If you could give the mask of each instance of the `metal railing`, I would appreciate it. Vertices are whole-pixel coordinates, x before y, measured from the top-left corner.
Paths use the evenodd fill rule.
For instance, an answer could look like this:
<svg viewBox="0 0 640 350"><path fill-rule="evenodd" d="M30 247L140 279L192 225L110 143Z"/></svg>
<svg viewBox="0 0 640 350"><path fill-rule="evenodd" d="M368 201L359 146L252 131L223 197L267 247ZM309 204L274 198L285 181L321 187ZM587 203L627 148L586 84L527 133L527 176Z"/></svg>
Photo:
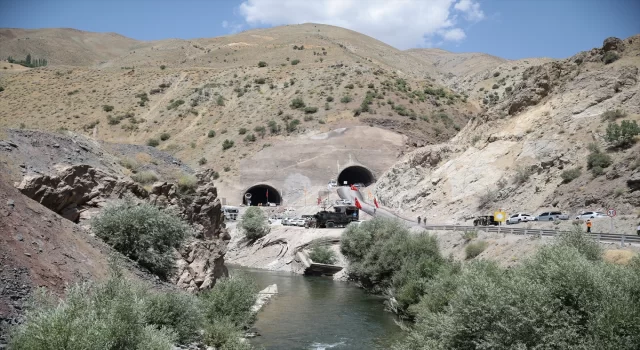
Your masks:
<svg viewBox="0 0 640 350"><path fill-rule="evenodd" d="M479 230L487 232L503 233L508 234L529 235L554 236L558 234L567 232L569 231L563 231L551 229L541 229L521 228L501 226L467 226L445 225L427 225L422 227L427 228L425 229L448 231L468 231ZM620 242L621 244L630 243L635 243L640 244L640 236L636 235L615 234L607 233L590 233L584 233L599 242L601 241L608 242Z"/></svg>

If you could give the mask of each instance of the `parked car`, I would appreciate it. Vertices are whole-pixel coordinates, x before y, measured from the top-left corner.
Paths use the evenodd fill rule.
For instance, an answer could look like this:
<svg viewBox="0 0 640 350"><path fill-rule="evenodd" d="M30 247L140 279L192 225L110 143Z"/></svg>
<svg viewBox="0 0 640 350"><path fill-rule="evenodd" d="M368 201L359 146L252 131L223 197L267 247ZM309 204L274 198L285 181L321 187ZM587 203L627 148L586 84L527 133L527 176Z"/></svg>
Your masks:
<svg viewBox="0 0 640 350"><path fill-rule="evenodd" d="M531 215L523 213L513 214L507 221L507 224L514 224L518 223L531 221L535 220L535 217Z"/></svg>
<svg viewBox="0 0 640 350"><path fill-rule="evenodd" d="M583 212L583 213L576 216L576 220L578 220L583 219L583 220L587 219L591 219L607 217L608 216L604 213L600 212L594 212L590 211L588 212Z"/></svg>
<svg viewBox="0 0 640 350"><path fill-rule="evenodd" d="M283 226L287 226L291 225L291 218L283 218L281 222L281 223Z"/></svg>
<svg viewBox="0 0 640 350"><path fill-rule="evenodd" d="M298 218L294 220L294 225L300 227L304 227L306 222L306 220L302 218Z"/></svg>
<svg viewBox="0 0 640 350"><path fill-rule="evenodd" d="M564 220L568 220L569 216L558 211L553 211L549 212L544 212L537 216L535 220L538 221L545 221Z"/></svg>

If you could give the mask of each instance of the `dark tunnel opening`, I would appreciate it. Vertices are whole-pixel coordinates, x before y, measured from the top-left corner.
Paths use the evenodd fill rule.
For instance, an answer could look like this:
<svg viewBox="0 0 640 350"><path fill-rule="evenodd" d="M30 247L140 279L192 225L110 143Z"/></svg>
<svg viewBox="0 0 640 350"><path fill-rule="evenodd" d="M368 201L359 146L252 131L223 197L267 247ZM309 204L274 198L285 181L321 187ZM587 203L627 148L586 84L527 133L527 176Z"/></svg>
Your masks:
<svg viewBox="0 0 640 350"><path fill-rule="evenodd" d="M247 204L246 194L251 194L250 201L250 206L257 206L259 205L266 206L270 203L280 204L282 200L280 193L276 189L271 186L263 184L258 184L260 185L255 185L246 190L243 194L242 203Z"/></svg>
<svg viewBox="0 0 640 350"><path fill-rule="evenodd" d="M373 174L370 170L363 166L349 166L341 171L337 178L338 185L343 185L346 180L348 186L349 185L360 183L368 186L374 183L375 179Z"/></svg>

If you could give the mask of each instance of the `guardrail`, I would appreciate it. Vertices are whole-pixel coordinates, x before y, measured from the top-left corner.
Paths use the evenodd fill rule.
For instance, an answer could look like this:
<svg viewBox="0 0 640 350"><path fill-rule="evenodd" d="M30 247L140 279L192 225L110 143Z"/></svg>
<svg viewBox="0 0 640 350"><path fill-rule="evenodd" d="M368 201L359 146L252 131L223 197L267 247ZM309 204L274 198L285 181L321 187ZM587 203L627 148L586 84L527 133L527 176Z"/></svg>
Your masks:
<svg viewBox="0 0 640 350"><path fill-rule="evenodd" d="M444 225L427 225L425 226L420 226L427 229L449 231L463 231L480 230L488 232L528 235L554 236L560 233L569 232L550 229L540 229L520 228L501 226L466 226ZM627 243L635 243L640 244L640 236L636 235L615 234L605 233L592 233L586 234L599 242L599 241Z"/></svg>

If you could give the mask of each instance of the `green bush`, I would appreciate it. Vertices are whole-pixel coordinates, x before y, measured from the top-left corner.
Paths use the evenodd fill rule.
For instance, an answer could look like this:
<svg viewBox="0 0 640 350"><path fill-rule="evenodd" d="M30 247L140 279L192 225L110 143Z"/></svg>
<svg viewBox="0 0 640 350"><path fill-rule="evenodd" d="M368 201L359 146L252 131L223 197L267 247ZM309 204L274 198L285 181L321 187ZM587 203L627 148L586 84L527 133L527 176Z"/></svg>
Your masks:
<svg viewBox="0 0 640 350"><path fill-rule="evenodd" d="M587 162L588 168L592 170L592 172L596 177L602 174L604 169L612 164L612 160L610 156L606 154L601 152L599 148L594 144L590 144L589 148L591 149L591 153L588 155Z"/></svg>
<svg viewBox="0 0 640 350"><path fill-rule="evenodd" d="M346 103L344 104L351 102L352 100L352 98L350 96L346 95L342 97L340 101L342 103Z"/></svg>
<svg viewBox="0 0 640 350"><path fill-rule="evenodd" d="M297 127L300 123L301 122L297 119L293 119L286 123L286 129L288 133L291 133L297 130Z"/></svg>
<svg viewBox="0 0 640 350"><path fill-rule="evenodd" d="M247 133L245 132L249 131L245 128L244 127L240 128L238 132L239 132L239 135L243 135Z"/></svg>
<svg viewBox="0 0 640 350"><path fill-rule="evenodd" d="M281 127L274 121L272 120L268 122L268 126L271 134L275 135L280 133Z"/></svg>
<svg viewBox="0 0 640 350"><path fill-rule="evenodd" d="M152 205L145 203L136 204L128 200L106 207L91 223L93 232L116 250L127 256L163 279L167 279L173 272L175 268L175 260L172 249L180 247L190 230L189 226L179 218Z"/></svg>
<svg viewBox="0 0 640 350"><path fill-rule="evenodd" d="M160 135L160 139L161 141L165 141L169 139L170 138L170 134L165 132Z"/></svg>
<svg viewBox="0 0 640 350"><path fill-rule="evenodd" d="M581 169L580 167L576 167L571 169L565 170L561 173L561 177L563 181L563 183L568 183L579 177L581 174Z"/></svg>
<svg viewBox="0 0 640 350"><path fill-rule="evenodd" d="M617 53L610 51L604 54L602 59L605 64L609 64L614 62L619 59L619 55Z"/></svg>
<svg viewBox="0 0 640 350"><path fill-rule="evenodd" d="M345 88L350 89L354 89L354 84L349 84L345 85Z"/></svg>
<svg viewBox="0 0 640 350"><path fill-rule="evenodd" d="M165 70L166 69L166 65L161 65L160 68L161 70Z"/></svg>
<svg viewBox="0 0 640 350"><path fill-rule="evenodd" d="M318 108L316 107L314 107L308 106L304 108L304 112L307 114L312 114L317 112Z"/></svg>
<svg viewBox="0 0 640 350"><path fill-rule="evenodd" d="M216 136L216 132L213 130L209 130L207 136L208 138L212 138Z"/></svg>
<svg viewBox="0 0 640 350"><path fill-rule="evenodd" d="M178 188L181 193L193 193L197 187L197 178L193 175L188 174L184 174L179 177L177 182Z"/></svg>
<svg viewBox="0 0 640 350"><path fill-rule="evenodd" d="M147 144L148 146L155 147L159 145L159 143L158 139L152 138L150 139L148 139Z"/></svg>
<svg viewBox="0 0 640 350"><path fill-rule="evenodd" d="M244 142L249 143L254 142L256 141L256 137L255 134L251 133L252 134L247 134L244 139Z"/></svg>
<svg viewBox="0 0 640 350"><path fill-rule="evenodd" d="M250 241L254 241L264 236L269 232L269 228L266 217L261 209L257 207L249 207L245 212L242 217L240 224L240 226L245 234L245 235Z"/></svg>
<svg viewBox="0 0 640 350"><path fill-rule="evenodd" d="M60 300L54 295L41 290L36 294L33 304L25 314L26 322L13 330L10 340L10 349L19 350L61 349L75 350L94 349L101 350L124 349L134 349L171 350L177 338L175 330L150 323L146 316L151 311L145 306L146 290L140 286L126 280L119 274L102 283L98 284L87 283L73 286L67 291L65 300Z"/></svg>
<svg viewBox="0 0 640 350"><path fill-rule="evenodd" d="M251 309L255 302L258 290L256 285L250 277L242 274L236 274L236 275L218 280L214 288L202 294L203 310L207 319L213 321L223 318L228 320L238 326L244 326L250 324L253 320Z"/></svg>
<svg viewBox="0 0 640 350"><path fill-rule="evenodd" d="M150 171L144 171L132 175L131 178L136 182L143 184L147 184L152 183L158 180L158 179L157 175Z"/></svg>
<svg viewBox="0 0 640 350"><path fill-rule="evenodd" d="M175 109L184 104L185 102L184 100L180 99L173 101L167 106L167 110L170 110Z"/></svg>
<svg viewBox="0 0 640 350"><path fill-rule="evenodd" d="M224 100L225 101L223 96L219 95L217 98L216 103L218 106L224 106L225 104Z"/></svg>
<svg viewBox="0 0 640 350"><path fill-rule="evenodd" d="M640 134L640 128L636 121L623 120L620 125L614 122L609 122L606 131L605 140L615 146L620 147L625 147L631 145L633 142L635 137Z"/></svg>
<svg viewBox="0 0 640 350"><path fill-rule="evenodd" d="M259 85L265 84L266 80L265 78L258 78L253 81L257 84L261 84Z"/></svg>
<svg viewBox="0 0 640 350"><path fill-rule="evenodd" d="M466 241L464 242L469 242L472 240L477 238L478 236L478 232L475 230L471 231L466 231L462 234L462 238Z"/></svg>
<svg viewBox="0 0 640 350"><path fill-rule="evenodd" d="M476 257L482 253L487 247L487 242L483 241L479 241L477 242L473 242L468 244L465 248L465 257L468 261L468 259L472 259Z"/></svg>
<svg viewBox="0 0 640 350"><path fill-rule="evenodd" d="M260 61L258 64L259 67L266 67L267 65L267 63L263 61Z"/></svg>
<svg viewBox="0 0 640 350"><path fill-rule="evenodd" d="M234 141L227 139L225 139L222 145L223 150L225 150L229 149L234 146Z"/></svg>
<svg viewBox="0 0 640 350"><path fill-rule="evenodd" d="M198 162L198 164L202 166L206 164L207 164L207 159L203 157L201 157Z"/></svg>
<svg viewBox="0 0 640 350"><path fill-rule="evenodd" d="M353 225L348 226L342 237L340 249L342 253L349 261L348 273L351 278L356 280L365 288L375 292L390 291L398 302L398 313L406 314L409 306L417 302L424 288L445 262L439 251L438 245L435 238L425 233L417 234L410 234L408 228L399 221L383 218L375 218L357 226Z"/></svg>
<svg viewBox="0 0 640 350"><path fill-rule="evenodd" d="M406 337L397 344L394 349L619 349L635 349L640 342L640 309L637 304L640 291L640 271L603 262L596 253L595 244L580 233L574 233L570 239L561 238L550 245L541 247L535 255L520 265L506 269L498 267L495 263L484 261L472 262L457 270L443 271L428 285L420 302L413 308L417 322Z"/></svg>
<svg viewBox="0 0 640 350"><path fill-rule="evenodd" d="M334 264L336 260L335 252L327 246L318 245L316 244L311 247L309 255L310 259L314 262L324 264Z"/></svg>
<svg viewBox="0 0 640 350"><path fill-rule="evenodd" d="M335 99L331 96L329 96L326 98L326 102L333 102L334 100Z"/></svg>
<svg viewBox="0 0 640 350"><path fill-rule="evenodd" d="M296 65L301 62L299 61L301 60L296 59L295 59L291 61L291 65Z"/></svg>
<svg viewBox="0 0 640 350"><path fill-rule="evenodd" d="M304 108L305 106L305 105L304 101L300 98L296 98L291 102L290 106L291 108L296 109Z"/></svg>
<svg viewBox="0 0 640 350"><path fill-rule="evenodd" d="M155 292L151 292L143 301L145 312L145 322L160 328L164 327L172 330L176 333L178 342L182 344L197 340L199 336L199 331L204 321L204 316L201 311L199 303L196 297L190 294L179 292L168 292L163 293Z"/></svg>
<svg viewBox="0 0 640 350"><path fill-rule="evenodd" d="M532 167L518 166L516 169L516 173L513 180L513 183L516 184L520 185L525 183L529 180L530 176L534 174L536 170Z"/></svg>
<svg viewBox="0 0 640 350"><path fill-rule="evenodd" d="M493 84L492 87L492 89L498 89L499 87L499 85L497 84Z"/></svg>
<svg viewBox="0 0 640 350"><path fill-rule="evenodd" d="M611 110L604 112L601 116L602 120L605 121L615 121L618 119L626 117L626 112L622 110L618 109L616 110Z"/></svg>
<svg viewBox="0 0 640 350"><path fill-rule="evenodd" d="M127 158L124 158L120 159L119 163L124 167L130 170L135 171L139 168L139 166L138 162L134 159L126 157Z"/></svg>
<svg viewBox="0 0 640 350"><path fill-rule="evenodd" d="M111 112L114 108L113 106L109 105L103 105L102 108L105 112Z"/></svg>
<svg viewBox="0 0 640 350"><path fill-rule="evenodd" d="M256 126L255 128L254 126L254 131L260 136L261 136L263 139L266 134L266 128L263 126Z"/></svg>

